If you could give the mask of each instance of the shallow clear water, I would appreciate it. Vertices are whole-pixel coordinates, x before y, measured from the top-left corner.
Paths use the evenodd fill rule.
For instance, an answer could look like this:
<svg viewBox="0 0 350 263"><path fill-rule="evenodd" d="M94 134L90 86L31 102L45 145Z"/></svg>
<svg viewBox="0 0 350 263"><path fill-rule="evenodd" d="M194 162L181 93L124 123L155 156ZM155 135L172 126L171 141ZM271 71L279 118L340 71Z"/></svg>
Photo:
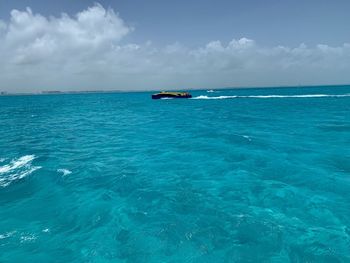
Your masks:
<svg viewBox="0 0 350 263"><path fill-rule="evenodd" d="M350 262L350 94L350 86L339 87L233 90L215 92L197 91L192 93L196 99L184 100L150 100L150 93L125 93L0 97L0 262L252 262Z"/></svg>

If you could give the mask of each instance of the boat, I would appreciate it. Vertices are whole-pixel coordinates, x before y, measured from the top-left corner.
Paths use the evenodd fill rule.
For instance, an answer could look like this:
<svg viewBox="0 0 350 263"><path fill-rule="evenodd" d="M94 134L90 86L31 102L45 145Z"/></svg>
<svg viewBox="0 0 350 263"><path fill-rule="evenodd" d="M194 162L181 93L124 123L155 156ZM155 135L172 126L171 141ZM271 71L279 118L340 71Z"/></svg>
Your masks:
<svg viewBox="0 0 350 263"><path fill-rule="evenodd" d="M152 95L152 99L158 99L175 98L192 98L192 95L190 93L186 92L171 92L163 91L159 93L157 93Z"/></svg>

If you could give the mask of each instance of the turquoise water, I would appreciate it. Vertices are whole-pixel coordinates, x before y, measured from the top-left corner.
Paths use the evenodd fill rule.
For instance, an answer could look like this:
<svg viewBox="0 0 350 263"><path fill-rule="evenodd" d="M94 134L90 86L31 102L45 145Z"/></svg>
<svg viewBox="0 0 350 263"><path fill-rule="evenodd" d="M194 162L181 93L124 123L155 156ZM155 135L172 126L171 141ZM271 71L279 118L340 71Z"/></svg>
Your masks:
<svg viewBox="0 0 350 263"><path fill-rule="evenodd" d="M235 262L350 262L350 86L338 87L231 90L213 92L201 91L193 92L194 99L174 100L150 100L150 93L128 93L22 96L0 96L0 262Z"/></svg>

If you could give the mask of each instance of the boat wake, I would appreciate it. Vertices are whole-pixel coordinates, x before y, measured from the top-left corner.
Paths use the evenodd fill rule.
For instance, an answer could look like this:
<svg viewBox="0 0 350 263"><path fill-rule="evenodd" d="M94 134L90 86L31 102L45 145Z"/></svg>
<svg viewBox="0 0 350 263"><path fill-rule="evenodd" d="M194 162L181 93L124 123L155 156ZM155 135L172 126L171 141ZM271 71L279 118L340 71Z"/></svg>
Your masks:
<svg viewBox="0 0 350 263"><path fill-rule="evenodd" d="M208 100L230 99L243 98L250 98L261 99L282 98L314 98L335 97L350 97L350 94L305 94L303 95L250 95L244 96L240 95L220 96L211 96L201 95L193 98L191 99Z"/></svg>
<svg viewBox="0 0 350 263"><path fill-rule="evenodd" d="M10 163L6 164L7 165L0 166L0 187L5 187L9 185L13 182L21 179L29 175L35 171L41 168L40 166L32 166L32 162L36 157L33 155L26 155L26 156L19 157L21 158L11 160Z"/></svg>

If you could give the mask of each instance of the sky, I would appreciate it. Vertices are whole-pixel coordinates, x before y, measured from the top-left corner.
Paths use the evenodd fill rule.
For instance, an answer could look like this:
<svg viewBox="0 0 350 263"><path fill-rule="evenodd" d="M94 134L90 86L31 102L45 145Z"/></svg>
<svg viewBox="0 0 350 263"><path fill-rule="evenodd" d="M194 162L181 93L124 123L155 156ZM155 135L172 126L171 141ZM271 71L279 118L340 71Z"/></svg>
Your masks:
<svg viewBox="0 0 350 263"><path fill-rule="evenodd" d="M149 90L268 86L315 85L346 84L350 83L350 4L349 0L264 0L217 0L185 1L151 0L147 1L125 0L105 0L101 1L77 0L46 1L40 0L0 0L0 91L17 92L35 92L51 90Z"/></svg>

